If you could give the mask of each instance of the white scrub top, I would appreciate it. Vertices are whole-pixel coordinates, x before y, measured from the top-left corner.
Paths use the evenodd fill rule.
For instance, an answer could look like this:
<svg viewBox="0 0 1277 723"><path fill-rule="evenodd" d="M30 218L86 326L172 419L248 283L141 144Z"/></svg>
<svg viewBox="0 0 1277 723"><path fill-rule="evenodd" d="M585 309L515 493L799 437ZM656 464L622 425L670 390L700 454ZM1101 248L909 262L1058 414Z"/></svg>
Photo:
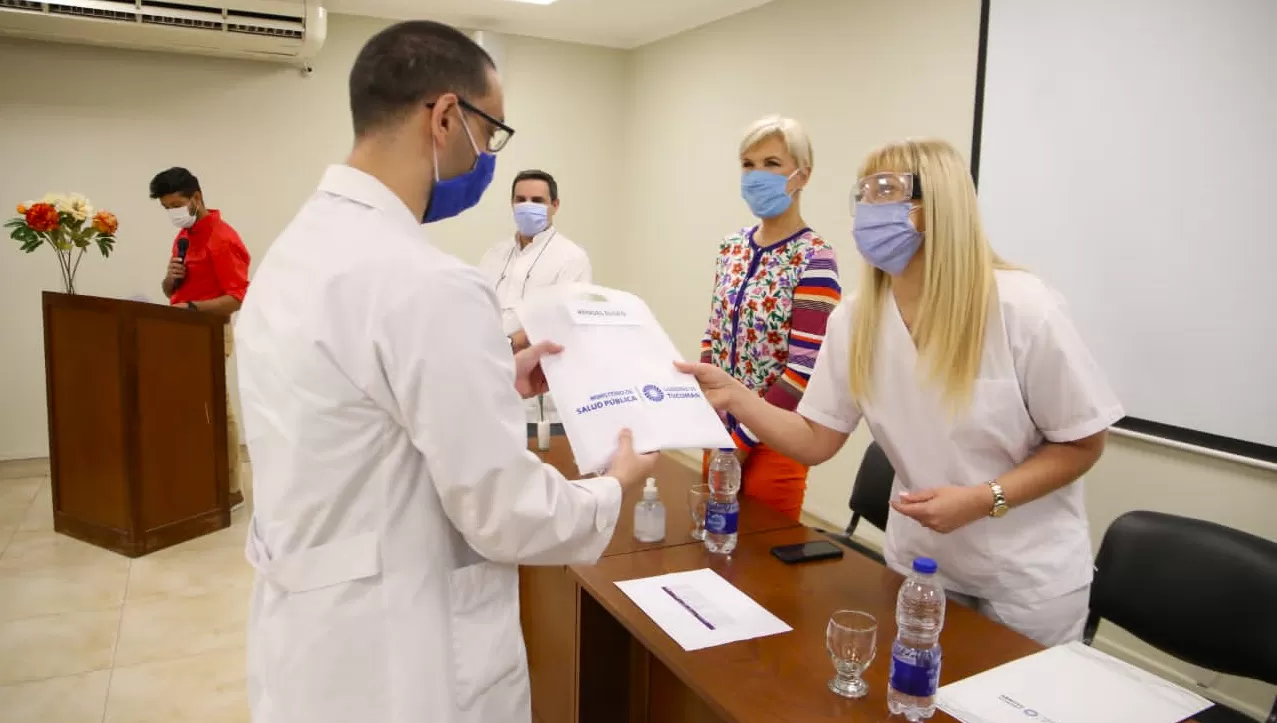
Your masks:
<svg viewBox="0 0 1277 723"><path fill-rule="evenodd" d="M517 238L512 236L498 243L487 251L480 261L479 268L495 289L502 312L502 326L507 336L521 329L514 311L522 301L540 289L573 282L592 283L592 271L588 256L584 250L552 226L536 236L528 246L520 248Z"/></svg>
<svg viewBox="0 0 1277 723"><path fill-rule="evenodd" d="M520 625L517 564L569 564L594 562L612 537L622 496L614 478L571 482L529 453L520 399L514 390L514 364L491 287L478 271L434 247L410 210L379 180L347 166L333 166L315 193L265 255L237 322L238 370L247 444L254 464L254 504L247 554L257 572L248 627L249 698L255 723L385 723L529 721L531 717L526 657Z"/></svg>
<svg viewBox="0 0 1277 723"><path fill-rule="evenodd" d="M939 390L924 384L917 350L890 293L884 306L874 362L871 400L861 408L850 394L850 345L853 299L845 300L829 318L827 335L807 390L797 410L803 417L836 431L850 433L863 417L897 472L891 495L948 486L983 485L1021 464L1045 442L1070 442L1102 432L1123 416L1123 409L1067 316L1063 300L1036 277L1023 271L996 271L996 295L991 302L982 364L969 409L953 417L945 410ZM947 535L932 531L892 509L887 523L885 556L891 568L906 574L916 556L936 558L945 588L987 600L1033 603L1058 597L1089 584L1094 569L1081 479L1036 500L1012 509L1002 518L985 517Z"/></svg>
<svg viewBox="0 0 1277 723"><path fill-rule="evenodd" d="M586 251L552 227L535 236L528 246L521 248L515 235L501 241L484 254L479 267L495 290L501 308L503 332L508 336L521 329L515 310L525 300L540 290L557 285L578 282L591 284L591 266ZM547 394L540 398L529 399L525 403L526 421L560 421L551 395Z"/></svg>

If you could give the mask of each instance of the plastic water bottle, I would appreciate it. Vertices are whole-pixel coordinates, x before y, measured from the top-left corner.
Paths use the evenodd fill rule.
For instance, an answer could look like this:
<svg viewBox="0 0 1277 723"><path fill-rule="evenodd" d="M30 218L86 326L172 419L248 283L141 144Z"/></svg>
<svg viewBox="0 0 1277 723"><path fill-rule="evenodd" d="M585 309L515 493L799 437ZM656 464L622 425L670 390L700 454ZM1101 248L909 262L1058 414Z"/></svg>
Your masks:
<svg viewBox="0 0 1277 723"><path fill-rule="evenodd" d="M741 468L734 449L722 449L717 452L711 462L708 481L709 493L706 510L704 543L709 553L730 554L735 548L738 540L739 504L738 495L741 485Z"/></svg>
<svg viewBox="0 0 1277 723"><path fill-rule="evenodd" d="M897 600L896 617L898 633L893 646L889 677L888 706L891 715L902 715L910 722L922 721L934 715L941 664L941 650L938 641L944 620L946 598L944 591L935 578L937 563L929 558L917 558L913 563L913 572L901 586Z"/></svg>
<svg viewBox="0 0 1277 723"><path fill-rule="evenodd" d="M655 478L648 478L643 493L643 499L636 505L634 513L634 532L636 540L646 543L657 542L665 538L666 520L665 508L659 496Z"/></svg>

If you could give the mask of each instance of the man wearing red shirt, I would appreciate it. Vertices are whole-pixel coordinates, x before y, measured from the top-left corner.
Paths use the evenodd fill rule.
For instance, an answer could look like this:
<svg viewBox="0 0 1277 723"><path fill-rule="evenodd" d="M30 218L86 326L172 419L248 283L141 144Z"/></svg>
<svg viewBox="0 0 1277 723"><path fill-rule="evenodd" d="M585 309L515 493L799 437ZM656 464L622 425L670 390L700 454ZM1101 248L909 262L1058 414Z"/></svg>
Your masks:
<svg viewBox="0 0 1277 723"><path fill-rule="evenodd" d="M206 208L198 179L185 168L172 168L158 174L150 183L150 198L158 199L179 231L174 241L166 276L162 282L162 289L172 305L185 307L195 311L221 315L226 318L225 353L228 360L234 347L230 318L240 307L248 287L249 254L237 232L221 218L220 212ZM239 436L228 387L227 414L229 493L232 509L242 506L244 500L240 482ZM179 247L186 240L185 258L181 258Z"/></svg>

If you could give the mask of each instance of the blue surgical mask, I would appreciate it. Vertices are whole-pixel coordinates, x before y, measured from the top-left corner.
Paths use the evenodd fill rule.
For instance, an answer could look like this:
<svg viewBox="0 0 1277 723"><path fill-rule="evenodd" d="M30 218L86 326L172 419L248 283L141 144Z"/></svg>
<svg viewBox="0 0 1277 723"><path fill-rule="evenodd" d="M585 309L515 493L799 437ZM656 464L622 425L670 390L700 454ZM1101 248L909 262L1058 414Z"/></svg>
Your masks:
<svg viewBox="0 0 1277 723"><path fill-rule="evenodd" d="M909 218L913 205L907 201L893 203L875 204L857 203L853 223L853 235L860 253L869 264L893 276L901 275L920 247L923 238Z"/></svg>
<svg viewBox="0 0 1277 723"><path fill-rule="evenodd" d="M544 231L548 226L548 207L543 204L532 202L525 202L514 205L513 210L513 216L519 234L526 237L532 237Z"/></svg>
<svg viewBox="0 0 1277 723"><path fill-rule="evenodd" d="M494 154L480 151L463 116L461 121L463 129L476 155L474 166L468 171L453 178L441 180L439 176L437 147L434 150L435 180L422 222L427 224L454 217L476 205L490 184L494 177L496 158Z"/></svg>
<svg viewBox="0 0 1277 723"><path fill-rule="evenodd" d="M761 219L773 218L782 214L792 205L792 197L787 191L788 180L799 171L796 171L788 177L765 171L755 170L742 174L741 187L742 196L755 216Z"/></svg>

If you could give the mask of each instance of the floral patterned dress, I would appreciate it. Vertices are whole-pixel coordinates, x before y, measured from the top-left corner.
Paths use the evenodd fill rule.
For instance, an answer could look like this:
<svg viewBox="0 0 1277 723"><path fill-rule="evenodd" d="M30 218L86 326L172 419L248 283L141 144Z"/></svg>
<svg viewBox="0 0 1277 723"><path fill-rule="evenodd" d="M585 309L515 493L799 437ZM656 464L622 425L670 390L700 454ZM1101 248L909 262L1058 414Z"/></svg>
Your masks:
<svg viewBox="0 0 1277 723"><path fill-rule="evenodd" d="M825 334L828 316L840 302L841 292L834 249L809 228L765 248L754 243L755 226L727 236L720 245L708 328L702 340L701 361L719 366L775 406L794 411L804 393ZM753 449L759 442L745 426L729 418L730 430L739 448Z"/></svg>

